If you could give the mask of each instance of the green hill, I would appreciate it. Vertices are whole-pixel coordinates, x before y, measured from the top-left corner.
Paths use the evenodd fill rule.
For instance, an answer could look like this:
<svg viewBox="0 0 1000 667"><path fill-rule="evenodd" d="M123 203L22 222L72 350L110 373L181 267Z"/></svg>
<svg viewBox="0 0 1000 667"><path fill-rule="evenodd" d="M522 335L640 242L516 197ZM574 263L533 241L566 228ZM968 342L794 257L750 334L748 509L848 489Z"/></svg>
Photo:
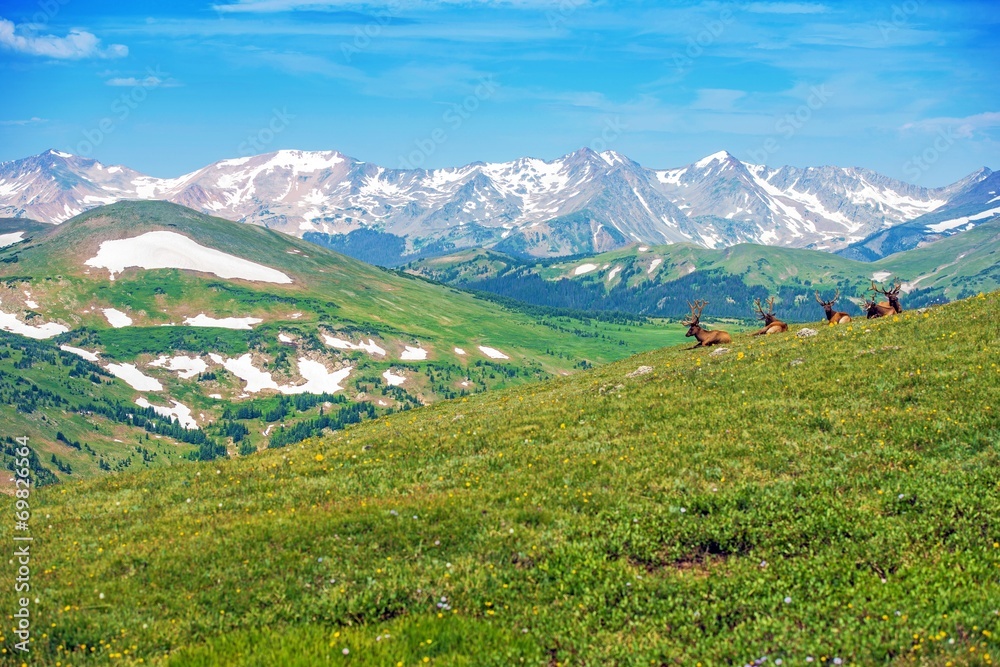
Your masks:
<svg viewBox="0 0 1000 667"><path fill-rule="evenodd" d="M412 276L375 267L274 231L208 216L166 202L124 202L92 210L58 226L23 226L24 239L0 250L0 324L27 328L34 335L50 335L44 327L69 329L56 337L36 341L0 331L0 415L6 433L30 436L40 449L36 470L48 469L55 478L70 479L128 467L154 467L192 456L234 455L286 444L350 420L577 370L683 339L683 331L633 317L581 318L548 310L509 307ZM225 253L206 268L221 271L234 261L252 260L264 271L285 276L287 283L218 276L205 270L125 268L114 272L93 264L106 244L167 232L189 245L157 249L151 256L176 264L198 248ZM206 436L169 430L169 418L154 411L172 409L176 400ZM280 396L278 386L294 392L306 382L302 363L320 375L347 374L337 390L325 379L303 394ZM123 367L122 372L142 373L153 390L134 389L109 373L110 366ZM241 373L270 374L269 387L256 391ZM135 246L118 260L136 262L142 252ZM112 309L120 326L115 329L105 311ZM10 467L12 456L3 452L0 463ZM154 406L138 409L136 399Z"/></svg>
<svg viewBox="0 0 1000 667"><path fill-rule="evenodd" d="M995 354L1000 294L994 293L917 313L839 327L820 327L815 336L735 337L728 351L660 349L568 377L443 402L359 424L333 435L246 458L114 476L31 491L31 607L34 635L30 664L309 665L514 665L780 664L990 665L1000 650L1000 371ZM0 594L5 610L17 609L13 589ZM5 521L0 534L11 545L13 521Z"/></svg>
<svg viewBox="0 0 1000 667"><path fill-rule="evenodd" d="M673 318L686 314L688 301L713 293L727 296L714 301L710 310L718 317L750 318L753 299L776 295L781 318L800 322L820 320L823 312L811 297L816 288L828 294L839 288L845 297L840 307L856 315L860 312L849 301L859 303L873 278L899 277L904 283L904 308L914 308L944 302L1000 288L1000 220L872 263L856 261L826 252L746 244L715 250L684 244L661 246L633 246L594 256L531 262L493 251L477 250L413 262L406 267L409 272L465 289L485 291L539 305L624 312Z"/></svg>

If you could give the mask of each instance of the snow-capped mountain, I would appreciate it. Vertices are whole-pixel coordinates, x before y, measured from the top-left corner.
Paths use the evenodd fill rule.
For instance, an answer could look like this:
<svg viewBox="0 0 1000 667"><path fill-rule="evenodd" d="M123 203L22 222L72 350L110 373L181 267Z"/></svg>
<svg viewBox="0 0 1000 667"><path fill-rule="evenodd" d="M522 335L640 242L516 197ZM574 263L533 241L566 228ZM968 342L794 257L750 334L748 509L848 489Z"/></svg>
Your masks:
<svg viewBox="0 0 1000 667"><path fill-rule="evenodd" d="M885 229L879 230L862 240L836 252L843 256L864 261L874 261L892 254L925 245L942 238L960 233L1000 217L1000 172L981 171L966 179L968 183L957 191L947 204L930 213L918 217L911 221Z"/></svg>
<svg viewBox="0 0 1000 667"><path fill-rule="evenodd" d="M430 170L389 169L334 152L281 151L249 157L223 160L174 179L152 178L121 166L105 166L96 161L51 150L40 155L0 164L0 216L27 217L56 224L90 207L122 199L164 199L222 217L265 226L297 235L331 238L360 229L375 230L405 239L409 252L432 244L444 249L486 245L538 256L601 252L633 242L654 243L688 242L714 248L745 242L836 250L884 229L938 209L990 175L985 169L945 188L928 189L887 178L872 171L855 168L772 168L744 163L723 151L679 169L651 170L613 151L598 153L585 148L550 162L528 157L505 163L474 163L462 167Z"/></svg>

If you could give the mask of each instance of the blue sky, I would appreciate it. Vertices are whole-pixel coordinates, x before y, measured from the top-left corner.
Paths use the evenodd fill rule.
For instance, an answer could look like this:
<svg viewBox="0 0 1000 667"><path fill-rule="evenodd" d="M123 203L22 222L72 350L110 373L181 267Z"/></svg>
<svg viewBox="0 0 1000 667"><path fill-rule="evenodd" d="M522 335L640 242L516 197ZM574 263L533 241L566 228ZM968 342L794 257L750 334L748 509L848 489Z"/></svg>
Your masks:
<svg viewBox="0 0 1000 667"><path fill-rule="evenodd" d="M216 0L112 3L83 0L7 0L0 10L0 160L15 159L53 148L129 166L156 176L175 176L223 158L287 148L339 151L381 165L440 167L529 156L551 159L585 146L617 150L650 167L675 167L725 149L744 160L769 164L863 166L920 185L945 185L982 166L1000 168L999 12L988 2L726 2L668 3L585 0L396 0L387 3L349 0Z"/></svg>

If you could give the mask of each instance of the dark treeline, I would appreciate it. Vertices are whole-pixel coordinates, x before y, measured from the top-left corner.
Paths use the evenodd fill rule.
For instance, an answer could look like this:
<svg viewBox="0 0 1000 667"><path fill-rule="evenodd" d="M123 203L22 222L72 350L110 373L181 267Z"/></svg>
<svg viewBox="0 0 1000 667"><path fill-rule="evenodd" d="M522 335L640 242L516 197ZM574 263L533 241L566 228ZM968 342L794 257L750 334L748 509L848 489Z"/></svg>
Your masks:
<svg viewBox="0 0 1000 667"><path fill-rule="evenodd" d="M308 241L373 265L391 268L419 259L443 255L455 250L454 245L441 241L431 243L412 254L406 254L406 239L390 233L361 228L348 233L332 235L316 232L307 232L302 238Z"/></svg>
<svg viewBox="0 0 1000 667"><path fill-rule="evenodd" d="M34 448L29 447L28 465L31 481L34 485L41 486L57 483L58 479L54 473L43 466ZM2 455L6 469L13 471L18 469L17 462L21 457L17 457L17 450L20 446L12 436L6 434L3 438Z"/></svg>
<svg viewBox="0 0 1000 667"><path fill-rule="evenodd" d="M338 430L349 424L358 423L364 418L374 418L377 414L375 407L370 402L349 404L332 414L322 414L317 418L300 422L290 427L281 427L270 439L268 448L279 448L296 443L318 434L325 429Z"/></svg>
<svg viewBox="0 0 1000 667"><path fill-rule="evenodd" d="M258 419L265 416L265 421L272 422L277 421L294 412L303 412L323 403L340 404L348 401L344 396L327 393L315 394L283 395L277 398L261 399L241 404L237 406L231 405L224 408L222 415L222 420L239 420Z"/></svg>
<svg viewBox="0 0 1000 667"><path fill-rule="evenodd" d="M644 281L637 286L627 286L628 279L642 269L637 266L623 268L621 282L608 292L602 284L566 279L548 281L527 269L517 269L498 276L467 282L458 282L455 286L479 292L486 292L545 308L565 309L579 316L595 312L628 313L646 317L682 318L689 314L688 302L708 298L710 305L705 311L708 318L754 319L753 301L758 298L765 300L770 296L776 296L776 313L783 320L791 322L817 321L823 319L823 311L814 299L815 286L808 282L780 286L775 293L760 285L747 285L742 276L719 271L700 271L666 283L652 284ZM830 299L837 288L841 289L843 308L849 312L858 309L847 301L847 297L860 295L868 285L860 286L845 280L837 286L824 286L823 293ZM910 307L925 305L916 297L908 300Z"/></svg>
<svg viewBox="0 0 1000 667"><path fill-rule="evenodd" d="M117 423L127 424L142 428L150 433L167 436L182 442L199 446L199 450L188 456L195 460L210 460L227 455L226 448L208 437L205 432L199 429L186 429L175 420L157 414L152 407L146 408L113 402L105 404L90 403L77 407L76 411L83 414L90 413L99 414Z"/></svg>

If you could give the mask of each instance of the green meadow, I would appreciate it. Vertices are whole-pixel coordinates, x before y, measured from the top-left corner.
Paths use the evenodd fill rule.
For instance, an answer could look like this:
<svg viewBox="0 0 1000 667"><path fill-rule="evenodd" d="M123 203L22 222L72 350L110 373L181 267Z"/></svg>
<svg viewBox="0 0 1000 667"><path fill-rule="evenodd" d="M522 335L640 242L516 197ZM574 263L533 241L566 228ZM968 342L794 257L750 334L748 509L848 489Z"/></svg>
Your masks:
<svg viewBox="0 0 1000 667"><path fill-rule="evenodd" d="M569 376L442 402L351 426L330 435L240 458L111 476L32 490L32 665L127 664L202 665L720 665L763 661L776 665L992 665L1000 648L1000 370L996 357L998 293L992 293L929 310L839 327L817 326L816 336L736 337L726 353L667 347ZM4 632L5 662L18 665L11 633ZM15 608L14 593L6 587L0 595L5 613ZM10 545L13 525L5 520L0 535Z"/></svg>

